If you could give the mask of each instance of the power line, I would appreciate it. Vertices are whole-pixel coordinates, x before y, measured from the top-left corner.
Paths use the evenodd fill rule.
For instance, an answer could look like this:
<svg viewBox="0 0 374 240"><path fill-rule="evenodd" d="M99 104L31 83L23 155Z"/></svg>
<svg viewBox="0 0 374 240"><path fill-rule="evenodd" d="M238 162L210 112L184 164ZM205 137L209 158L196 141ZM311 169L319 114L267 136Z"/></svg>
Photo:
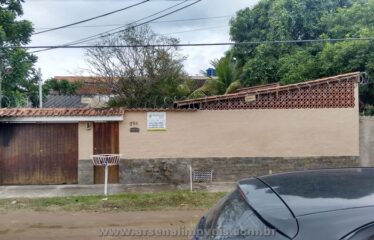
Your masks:
<svg viewBox="0 0 374 240"><path fill-rule="evenodd" d="M126 29L133 28L141 26L150 23L154 21L170 15L180 11L189 7L196 4L203 0L197 0L190 4L184 6L172 11L144 22L134 25L133 24L144 20L153 16L155 16L161 13L176 7L189 1L191 0L186 0L181 3L176 4L163 10L157 12L148 16L135 21L129 24L125 24L124 26L115 28L111 30L106 31L102 33L96 34L92 36L88 37L72 42L61 45L59 46L71 46L87 42L104 37L105 37L120 33L126 30ZM35 53L54 49L59 48L58 46L56 47L51 47L44 49L32 52L30 53ZM116 30L118 29L123 29L121 30L112 33L111 32Z"/></svg>
<svg viewBox="0 0 374 240"><path fill-rule="evenodd" d="M235 43L235 42L211 43L203 43L169 44L162 44L140 45L92 45L72 46L74 45L66 46L0 46L0 49L19 48L28 49L51 48L77 49L82 48L82 49L93 48L138 48L161 47L191 47L214 46L231 46L250 45L273 44L281 44L304 43L327 42L333 42L356 41L373 41L374 37L365 37L363 38L345 38L327 39L305 40L292 40L262 41L240 42Z"/></svg>
<svg viewBox="0 0 374 240"><path fill-rule="evenodd" d="M104 17L110 15L138 6L150 1L151 0L144 0L144 1L128 6L124 8L123 8L113 11L97 16L87 19L76 22L58 27L53 28L46 30L37 32L32 35L36 35L40 34L57 30L65 28L76 25L87 22Z"/></svg>
<svg viewBox="0 0 374 240"><path fill-rule="evenodd" d="M178 34L190 32L194 32L198 31L207 30L213 29L224 28L229 27L226 25L224 26L215 26L203 28L192 29L183 31L175 32L166 33L162 33L160 34L165 36L168 35Z"/></svg>
<svg viewBox="0 0 374 240"><path fill-rule="evenodd" d="M106 2L119 2L123 3L124 2L131 2L135 0L32 0L35 2L72 2L76 3L85 2L95 2L100 1L101 3ZM149 1L156 2L179 2L184 0L151 0ZM188 1L192 1L194 0L190 0Z"/></svg>
<svg viewBox="0 0 374 240"><path fill-rule="evenodd" d="M162 15L146 21L138 24L137 25L127 24L125 26L113 29L106 32L112 32L104 35L102 34L97 34L93 36L96 36L90 39L79 41L77 41L70 45L74 45L87 42L101 38L111 36L122 32L130 28L134 28L142 26L155 21L156 20L160 19L180 11L185 9L202 1L203 0L197 0L192 3L184 6L172 11ZM150 17L150 16L154 16L159 14L160 13L166 11L164 10L154 14L153 14L140 20L133 22L134 23L141 21ZM127 28L117 31L113 32L111 31L113 31L125 27L128 26ZM182 4L189 1L190 0L185 0ZM180 5L178 4L173 7Z"/></svg>
<svg viewBox="0 0 374 240"><path fill-rule="evenodd" d="M110 30L105 31L101 33L93 35L71 42L66 43L61 46L66 46L78 44L82 42L82 41L94 39L97 37L100 37L107 33L109 33L115 30L123 28L127 26L130 26L138 22L159 14L166 11L185 3L186 2L190 0L184 0L183 2L176 4L157 12L127 24L125 24L120 27L115 28ZM31 53L35 53L47 51L54 49L55 48L46 48L48 49L44 49L36 51L30 52Z"/></svg>
<svg viewBox="0 0 374 240"><path fill-rule="evenodd" d="M180 22L197 21L204 20L209 20L220 19L229 18L233 16L227 15L225 16L221 16L207 17L199 18L181 19L170 20L160 21L155 21L149 24L169 23L178 22ZM104 27L123 26L123 24L103 24L101 25L90 25L78 26L66 27L69 28L91 28ZM38 28L34 28L39 30L43 30L52 29L48 27L42 27Z"/></svg>

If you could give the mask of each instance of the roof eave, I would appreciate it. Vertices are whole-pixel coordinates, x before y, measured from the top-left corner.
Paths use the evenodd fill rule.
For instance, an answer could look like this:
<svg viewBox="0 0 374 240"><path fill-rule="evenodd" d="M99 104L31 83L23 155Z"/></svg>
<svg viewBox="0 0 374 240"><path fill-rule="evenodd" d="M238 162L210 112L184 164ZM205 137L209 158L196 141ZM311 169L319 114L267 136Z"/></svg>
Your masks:
<svg viewBox="0 0 374 240"><path fill-rule="evenodd" d="M7 122L12 123L68 123L89 122L117 122L125 120L123 115L120 116L50 116L28 117L0 117L0 122L7 123Z"/></svg>

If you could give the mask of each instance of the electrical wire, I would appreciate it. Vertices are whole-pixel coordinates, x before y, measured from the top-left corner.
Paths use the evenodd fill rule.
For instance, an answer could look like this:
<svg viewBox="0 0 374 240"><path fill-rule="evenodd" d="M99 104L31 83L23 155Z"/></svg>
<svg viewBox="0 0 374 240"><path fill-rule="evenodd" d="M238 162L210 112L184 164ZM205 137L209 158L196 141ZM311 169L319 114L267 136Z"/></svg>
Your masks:
<svg viewBox="0 0 374 240"><path fill-rule="evenodd" d="M100 1L101 3L106 2L131 2L134 0L33 0L33 2L67 2L75 2L73 3L82 2L93 2ZM156 2L173 2L184 1L182 0L151 0L149 1ZM190 0L188 1L192 1L194 0Z"/></svg>
<svg viewBox="0 0 374 240"><path fill-rule="evenodd" d="M229 18L233 16L227 15L225 16L219 16L209 17L199 18L181 19L170 20L160 21L155 21L149 24L169 23L180 22L198 21L203 20L207 20L220 19ZM66 27L71 29L76 28L89 28L108 27L123 26L123 24L104 24L100 25L90 25L78 26ZM38 28L34 28L37 30L43 30L52 29L49 27L42 27Z"/></svg>
<svg viewBox="0 0 374 240"><path fill-rule="evenodd" d="M192 3L177 9L162 15L147 21L140 23L136 25L130 25L125 29L124 29L107 34L102 36L103 35L94 38L90 40L81 41L78 43L77 44L83 43L98 39L104 37L108 37L113 35L118 34L128 29L133 28L139 27L150 23L154 21L165 17L180 11L185 9L202 1L203 0L197 0ZM190 0L187 0L182 3L189 1Z"/></svg>
<svg viewBox="0 0 374 240"><path fill-rule="evenodd" d="M190 4L184 6L172 11L144 22L134 25L133 24L144 20L153 16L155 16L161 13L169 10L187 2L191 0L185 0L181 3L179 3L167 8L163 10L142 18L133 22L129 24L125 24L124 26L115 28L104 32L72 42L64 44L59 46L46 48L41 50L31 52L29 53L34 53L46 51L58 48L69 46L73 46L78 44L87 42L95 40L104 37L112 36L112 35L120 33L130 28L135 28L140 26L145 25L154 21L165 17L180 11L198 3L202 1L203 0L197 0ZM116 31L115 32L111 33L112 31ZM122 30L117 31L118 29Z"/></svg>
<svg viewBox="0 0 374 240"><path fill-rule="evenodd" d="M123 8L113 11L97 16L87 19L76 22L69 24L53 28L50 29L37 32L36 32L32 35L36 35L53 31L57 30L62 29L76 25L87 22L97 19L114 14L119 12L124 11L129 9L146 3L150 1L151 0L144 0L144 1L128 6L124 8Z"/></svg>
<svg viewBox="0 0 374 240"><path fill-rule="evenodd" d="M19 48L28 49L51 48L77 49L98 48L138 48L161 47L190 47L213 46L229 46L250 45L273 44L282 44L303 43L326 42L333 42L356 41L373 41L374 37L365 37L363 38L346 38L326 39L304 40L290 40L268 41L261 41L241 42L237 42L209 43L196 43L174 44L161 44L139 45L92 45L72 46L74 45L68 46L0 46L0 49Z"/></svg>
<svg viewBox="0 0 374 240"><path fill-rule="evenodd" d="M159 34L165 36L169 35L180 34L182 33L193 32L206 30L215 29L221 28L225 28L228 26L226 25L224 26L215 26L203 28L192 29L183 31L175 32L163 33Z"/></svg>

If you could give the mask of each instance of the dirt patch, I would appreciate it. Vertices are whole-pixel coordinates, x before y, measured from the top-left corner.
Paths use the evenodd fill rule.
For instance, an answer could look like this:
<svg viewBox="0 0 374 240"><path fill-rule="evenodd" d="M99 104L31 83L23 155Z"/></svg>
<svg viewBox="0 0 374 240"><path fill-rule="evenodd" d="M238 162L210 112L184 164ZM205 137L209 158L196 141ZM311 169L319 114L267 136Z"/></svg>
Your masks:
<svg viewBox="0 0 374 240"><path fill-rule="evenodd" d="M174 240L191 239L191 237L187 236L188 232L194 229L196 224L200 217L204 214L205 210L179 210L157 211L117 212L64 212L60 211L56 212L42 212L27 210L14 210L10 211L2 211L0 222L0 239L10 239L14 240L21 239L39 240L50 239L71 239L75 240L88 239L100 239L104 240L111 239L140 239L144 240L148 239L153 240L167 239ZM130 234L134 236L123 236ZM143 235L149 234L147 236L138 236Z"/></svg>

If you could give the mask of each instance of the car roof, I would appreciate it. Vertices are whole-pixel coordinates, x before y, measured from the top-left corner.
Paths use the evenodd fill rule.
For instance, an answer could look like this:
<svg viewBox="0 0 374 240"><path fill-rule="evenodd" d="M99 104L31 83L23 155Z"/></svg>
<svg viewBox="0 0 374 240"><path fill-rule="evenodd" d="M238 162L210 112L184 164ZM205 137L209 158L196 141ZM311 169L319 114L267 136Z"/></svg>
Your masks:
<svg viewBox="0 0 374 240"><path fill-rule="evenodd" d="M262 181L270 187L288 206L296 217L306 215L338 210L367 207L374 206L374 168L347 168L343 169L329 169L278 174L267 176L257 178Z"/></svg>

